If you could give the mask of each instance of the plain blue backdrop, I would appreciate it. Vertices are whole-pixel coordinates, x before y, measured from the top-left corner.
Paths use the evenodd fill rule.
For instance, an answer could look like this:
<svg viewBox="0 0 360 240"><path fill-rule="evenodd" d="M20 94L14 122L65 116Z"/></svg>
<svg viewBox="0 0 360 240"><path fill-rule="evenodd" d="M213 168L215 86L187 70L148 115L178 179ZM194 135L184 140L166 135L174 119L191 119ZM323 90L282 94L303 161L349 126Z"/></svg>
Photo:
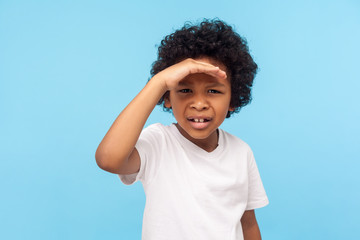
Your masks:
<svg viewBox="0 0 360 240"><path fill-rule="evenodd" d="M360 192L359 188L360 132L360 82L359 62L360 50L360 4L358 0L234 1L99 1L12 1L0 0L0 213L0 239L140 239L145 198L141 182L130 186L123 185L117 176L103 171L97 167L94 157L96 148L118 114L141 89L149 78L149 71L157 53L156 46L163 37L189 21L218 17L235 27L236 31L247 39L252 54L259 67L253 90L253 101L238 114L224 122L222 128L245 140L253 149L270 203L267 207L256 211L263 238L272 240L307 239L359 239ZM157 106L146 125L157 122L167 124L174 121L173 116Z"/></svg>

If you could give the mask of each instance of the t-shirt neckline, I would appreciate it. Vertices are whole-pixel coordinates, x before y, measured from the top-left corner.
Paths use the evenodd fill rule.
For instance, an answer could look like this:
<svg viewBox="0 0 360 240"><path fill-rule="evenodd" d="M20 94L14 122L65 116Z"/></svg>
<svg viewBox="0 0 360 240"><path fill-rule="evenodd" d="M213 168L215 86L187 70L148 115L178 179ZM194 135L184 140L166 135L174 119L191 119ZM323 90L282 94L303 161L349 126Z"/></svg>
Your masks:
<svg viewBox="0 0 360 240"><path fill-rule="evenodd" d="M176 137L180 142L180 144L184 146L193 153L200 156L208 158L215 158L219 156L223 151L224 145L223 143L224 139L223 132L222 130L218 128L218 144L216 148L213 151L209 152L203 149L192 142L182 135L176 126L174 122L173 124L170 125L170 129L171 131Z"/></svg>

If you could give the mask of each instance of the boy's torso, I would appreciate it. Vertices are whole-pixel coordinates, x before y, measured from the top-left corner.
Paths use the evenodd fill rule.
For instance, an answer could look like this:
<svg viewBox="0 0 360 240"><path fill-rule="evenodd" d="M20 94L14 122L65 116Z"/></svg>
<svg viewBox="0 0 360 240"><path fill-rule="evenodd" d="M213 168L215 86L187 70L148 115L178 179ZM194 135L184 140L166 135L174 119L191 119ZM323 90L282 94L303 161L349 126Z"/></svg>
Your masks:
<svg viewBox="0 0 360 240"><path fill-rule="evenodd" d="M176 235L176 233L181 234L179 239L238 239L230 237L238 235L241 230L240 219L246 207L248 186L247 167L250 148L241 140L221 130L219 132L219 143L217 148L209 153L194 144L182 136L174 125L166 126L155 124L150 128L157 137L150 139L151 147L140 141L137 147L142 159L146 158L147 169L144 170L142 180L146 196L146 203L143 222L143 236L159 236L170 234ZM189 234L187 238L183 234Z"/></svg>

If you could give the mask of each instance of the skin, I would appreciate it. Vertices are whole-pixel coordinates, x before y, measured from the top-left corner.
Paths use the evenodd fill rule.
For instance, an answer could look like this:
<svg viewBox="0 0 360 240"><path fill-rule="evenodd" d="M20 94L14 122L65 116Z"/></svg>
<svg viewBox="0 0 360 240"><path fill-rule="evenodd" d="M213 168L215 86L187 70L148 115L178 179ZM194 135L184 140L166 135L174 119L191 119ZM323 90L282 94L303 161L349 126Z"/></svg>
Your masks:
<svg viewBox="0 0 360 240"><path fill-rule="evenodd" d="M227 112L233 110L230 106L231 89L224 65L208 57L196 59L187 59L169 67L155 75L118 116L106 134L96 150L95 156L98 166L102 169L109 172L117 174L130 174L138 172L140 168L140 157L135 145L144 126L147 119L161 97L168 91L170 92L169 97L165 101L165 106L171 108L178 123L176 125L182 135L200 147L209 152L213 151L217 146L218 139L217 130L226 117ZM256 221L255 215L251 214L246 211L241 220L245 239L261 239L260 234ZM193 118L205 118L207 123L195 123Z"/></svg>
<svg viewBox="0 0 360 240"><path fill-rule="evenodd" d="M245 211L241 219L241 223L243 231L244 239L245 240L261 240L261 235L259 227L256 219L255 212L254 210L247 210L249 211Z"/></svg>
<svg viewBox="0 0 360 240"><path fill-rule="evenodd" d="M177 121L176 125L182 135L198 146L209 152L213 151L217 146L218 138L217 130L224 120L228 112L234 109L230 107L231 91L231 86L229 80L226 78L218 78L202 73L187 75L175 88L170 91L169 97L165 99L165 107L170 108L170 106ZM222 64L210 59L205 58L200 60L207 63L216 65L221 67L221 69L227 69ZM198 123L194 122L194 119L206 119L204 123Z"/></svg>

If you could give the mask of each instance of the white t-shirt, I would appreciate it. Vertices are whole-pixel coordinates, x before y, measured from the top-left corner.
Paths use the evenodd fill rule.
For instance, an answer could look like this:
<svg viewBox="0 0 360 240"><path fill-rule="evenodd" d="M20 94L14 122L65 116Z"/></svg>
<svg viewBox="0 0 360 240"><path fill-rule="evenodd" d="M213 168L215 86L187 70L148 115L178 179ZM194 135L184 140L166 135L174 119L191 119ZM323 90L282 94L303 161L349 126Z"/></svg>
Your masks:
<svg viewBox="0 0 360 240"><path fill-rule="evenodd" d="M183 136L174 124L167 126L158 123L150 126L143 130L136 145L141 161L140 172L129 175L119 175L122 182L128 185L140 180L143 185L146 197L146 201L143 219L142 234L142 240L243 240L243 235L240 220L245 210L249 210L262 207L269 203L250 147L242 140L224 131L219 129L218 147L213 152L208 152L194 144Z"/></svg>

